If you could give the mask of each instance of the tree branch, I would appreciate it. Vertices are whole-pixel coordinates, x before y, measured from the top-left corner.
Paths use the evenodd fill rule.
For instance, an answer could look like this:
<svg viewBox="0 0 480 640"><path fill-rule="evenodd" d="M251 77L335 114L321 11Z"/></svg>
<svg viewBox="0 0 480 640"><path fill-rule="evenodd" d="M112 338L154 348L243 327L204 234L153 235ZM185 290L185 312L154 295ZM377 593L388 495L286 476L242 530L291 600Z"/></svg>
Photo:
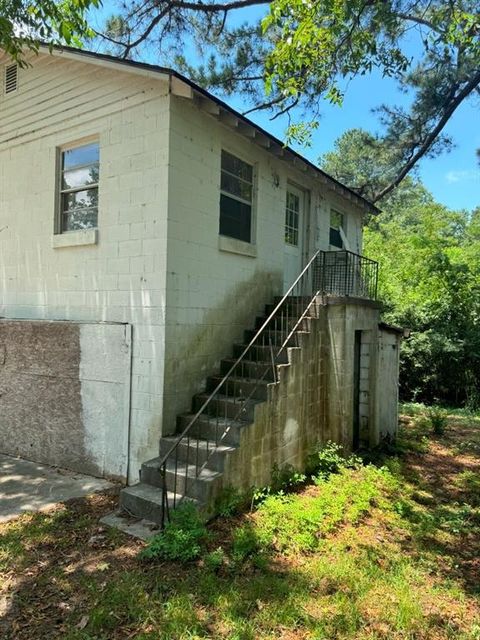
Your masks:
<svg viewBox="0 0 480 640"><path fill-rule="evenodd" d="M480 70L473 77L457 95L453 98L435 127L430 132L426 137L415 154L413 154L394 180L373 197L372 202L375 203L388 194L398 185L414 166L428 151L432 144L445 126L454 112L468 95L478 88L480 81Z"/></svg>

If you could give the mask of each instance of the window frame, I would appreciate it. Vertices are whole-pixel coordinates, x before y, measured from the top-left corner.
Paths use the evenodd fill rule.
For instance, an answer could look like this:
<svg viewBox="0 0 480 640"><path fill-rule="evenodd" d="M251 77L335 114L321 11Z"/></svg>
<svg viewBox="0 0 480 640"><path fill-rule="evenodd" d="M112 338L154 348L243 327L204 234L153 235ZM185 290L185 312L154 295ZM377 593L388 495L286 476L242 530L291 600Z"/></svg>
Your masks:
<svg viewBox="0 0 480 640"><path fill-rule="evenodd" d="M220 150L220 174L219 197L219 237L235 243L240 243L248 246L255 245L256 231L256 210L257 188L257 162L253 161L242 153L226 144L222 144ZM245 199L222 189L221 183L222 177L222 153L224 152L250 166L252 170L251 194L251 202L246 201ZM223 195L237 201L250 207L250 237L248 241L220 233L221 211L221 196ZM248 183L248 182L226 171L227 174Z"/></svg>
<svg viewBox="0 0 480 640"><path fill-rule="evenodd" d="M300 249L303 242L301 229L300 218L302 211L305 217L305 194L304 190L288 182L285 191L284 222L284 243L290 247L295 247ZM288 208L288 193L298 198L298 211L296 212ZM291 213L296 214L296 221L297 223L296 228L289 225L287 225L287 210ZM294 243L287 241L287 227L290 232L296 233L296 243ZM298 190L298 194L294 192Z"/></svg>
<svg viewBox="0 0 480 640"><path fill-rule="evenodd" d="M345 213L338 209L334 207L330 207L329 232L329 246L339 250L345 250L345 244L341 238L340 230L341 228L346 236L346 217ZM341 246L336 245L331 242L331 234L332 230L338 232L341 240ZM341 222L339 227L332 227L332 215L334 214L341 216Z"/></svg>
<svg viewBox="0 0 480 640"><path fill-rule="evenodd" d="M68 189L63 189L63 154L69 151L94 144L98 144L99 158L98 163L99 171L101 166L100 149L100 140L98 135L94 135L59 146L56 150L55 177L55 206L54 235L62 235L88 231L98 229L99 204L100 194L100 175L97 183L90 185L85 185ZM74 229L68 230L63 228L63 218L62 203L64 194L92 190L97 189L97 210L96 225L85 229ZM85 167L91 166L91 164L79 165L73 168L78 169Z"/></svg>

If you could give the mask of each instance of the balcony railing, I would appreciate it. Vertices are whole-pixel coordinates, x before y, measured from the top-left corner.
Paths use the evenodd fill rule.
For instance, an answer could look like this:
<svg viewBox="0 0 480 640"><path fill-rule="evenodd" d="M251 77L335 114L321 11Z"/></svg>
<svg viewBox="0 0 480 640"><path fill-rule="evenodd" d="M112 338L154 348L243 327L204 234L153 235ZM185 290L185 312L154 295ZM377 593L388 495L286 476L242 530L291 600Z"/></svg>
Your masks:
<svg viewBox="0 0 480 640"><path fill-rule="evenodd" d="M344 250L333 251L321 252L315 269L316 288L323 295L330 295L342 297L347 296L373 300L377 300L378 276L378 262L352 252Z"/></svg>

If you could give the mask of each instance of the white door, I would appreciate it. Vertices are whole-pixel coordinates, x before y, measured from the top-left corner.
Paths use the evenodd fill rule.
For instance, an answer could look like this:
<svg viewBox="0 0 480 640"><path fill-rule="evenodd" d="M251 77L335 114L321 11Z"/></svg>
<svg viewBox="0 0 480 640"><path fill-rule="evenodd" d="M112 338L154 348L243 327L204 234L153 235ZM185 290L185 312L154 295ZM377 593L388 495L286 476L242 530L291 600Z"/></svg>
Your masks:
<svg viewBox="0 0 480 640"><path fill-rule="evenodd" d="M287 291L299 275L302 269L303 265L304 229L305 219L305 194L301 190L289 185L286 192L285 215L284 252L284 293Z"/></svg>

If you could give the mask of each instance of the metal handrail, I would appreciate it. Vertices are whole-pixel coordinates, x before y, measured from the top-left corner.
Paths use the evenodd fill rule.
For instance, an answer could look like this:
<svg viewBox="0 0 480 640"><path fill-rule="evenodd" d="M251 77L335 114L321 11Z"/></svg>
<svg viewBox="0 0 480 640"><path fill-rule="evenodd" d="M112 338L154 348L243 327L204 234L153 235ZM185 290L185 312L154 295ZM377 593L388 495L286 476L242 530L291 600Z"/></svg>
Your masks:
<svg viewBox="0 0 480 640"><path fill-rule="evenodd" d="M167 463L174 457L175 461L173 485L173 508L177 504L178 454L180 445L186 441L187 447L185 466L185 479L181 498L186 498L190 465L194 465L195 471L194 478L198 478L218 446L228 434L227 419L234 421L239 420L269 371L273 370L273 380L276 381L276 365L279 357L289 343L314 303L317 295L327 293L328 284L325 280L326 260L330 252L318 250L311 258L298 276L233 363L190 420L188 424L160 460L157 467L163 477L162 486L162 526L169 517L168 490L166 481ZM269 362L254 360L256 366L263 370L263 374L247 381L254 386L247 395L239 398L239 407L233 417L229 415L225 404L225 427L222 435L218 439L218 429L219 421L222 417L219 412L213 416L205 412L221 394L222 389L226 387L225 397L229 398L228 389L229 381L233 383L234 392L232 398L234 405L238 402L235 393L235 375L241 365L243 374L249 351L261 347L270 348L271 370ZM209 429L211 416L215 421L215 446L209 451L210 438L206 438L206 457L202 464L199 464L199 448L202 437L191 435L192 429L201 417L208 419ZM362 267L362 260L369 260L351 252L341 251L336 253L345 255L345 264L353 263L353 268ZM197 439L196 458L194 462L189 461L191 437ZM272 345L271 330L280 334L280 344ZM289 309L292 303L295 307L294 313L290 314ZM264 336L269 332L269 343L264 342ZM240 379L245 385L245 379L240 375ZM343 295L349 295L346 291Z"/></svg>

